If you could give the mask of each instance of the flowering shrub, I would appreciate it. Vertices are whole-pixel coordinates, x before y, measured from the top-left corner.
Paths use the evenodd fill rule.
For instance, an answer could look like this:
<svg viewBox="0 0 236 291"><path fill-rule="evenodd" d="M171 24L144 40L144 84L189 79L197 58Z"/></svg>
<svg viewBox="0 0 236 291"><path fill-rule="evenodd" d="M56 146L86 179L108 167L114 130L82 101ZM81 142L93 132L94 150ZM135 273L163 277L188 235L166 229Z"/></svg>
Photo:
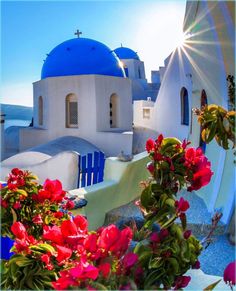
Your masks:
<svg viewBox="0 0 236 291"><path fill-rule="evenodd" d="M152 230L153 223L157 222L161 228L159 232L153 232L150 237L150 242L146 245L138 244L133 251L139 255L139 261L144 270L144 278L143 289L159 288L162 286L167 289L173 288L178 289L185 287L190 282L190 277L182 275L190 268L199 268L200 266L198 259L202 247L198 240L192 235L191 230L187 229L187 225L186 212L190 205L182 196L178 201L176 197L177 192L186 187L188 191L198 190L209 183L212 175L211 165L200 149L188 148L189 143L185 141L182 144L177 138L164 138L161 134L156 141L149 139L146 144L146 148L152 161L146 166L151 174L151 178L147 182L143 183L144 187L139 204L145 218L145 226ZM179 224L174 223L178 218Z"/></svg>
<svg viewBox="0 0 236 291"><path fill-rule="evenodd" d="M144 231L146 240L137 244L132 252L129 248L133 235L132 231L129 227L119 230L114 224L89 232L87 220L82 216L71 217L68 213L60 210L62 208L68 209L72 206L69 200L63 204L65 194L59 181L46 180L43 186L37 184L31 173L13 169L9 177L7 187L1 190L1 204L3 208L3 226L4 234L16 239L13 248L14 254L9 261L3 261L3 275L1 287L5 289L50 289L65 290L69 289L104 290L146 290L164 288L177 290L187 286L191 278L184 275L189 268L200 268L198 259L202 246L187 227L186 211L191 207L184 198L176 199L177 192L186 187L190 191L197 190L209 183L212 175L211 165L200 149L188 148L189 143L185 141L181 143L177 138L164 138L161 134L156 141L148 140L146 145L151 161L147 167L151 175L149 180L142 183L144 187L138 204L145 217ZM159 224L161 231L152 231L154 222Z"/></svg>
<svg viewBox="0 0 236 291"><path fill-rule="evenodd" d="M70 209L74 207L74 205L72 201L65 199L66 192L62 189L62 185L60 181L56 180L53 181L48 179L45 182L43 186L36 183L37 177L28 171L23 171L17 168L14 168L9 175L7 182L7 186L1 189L1 233L2 236L9 236L10 238L14 238L10 230L11 226L14 222L19 221L23 223L29 233L37 237L41 236L43 229L43 225L56 224L60 223L61 220L68 219L69 216L67 212L62 210Z"/></svg>
<svg viewBox="0 0 236 291"><path fill-rule="evenodd" d="M4 264L4 269L1 286L5 289L37 289L48 289L67 290L68 288L94 290L91 288L102 289L107 288L111 290L124 288L129 285L136 286L136 282L140 281L140 274L142 270L137 263L138 261L138 256L131 252L127 252L132 236L132 231L128 227L120 231L114 224L107 227L101 228L96 232L88 232L87 225L87 220L82 216L77 216L69 220L64 220L60 226L55 225L51 226L44 225L42 238L36 239L28 233L22 222L16 222L12 225L11 230L15 237L15 241L13 249L15 253L11 259Z"/></svg>

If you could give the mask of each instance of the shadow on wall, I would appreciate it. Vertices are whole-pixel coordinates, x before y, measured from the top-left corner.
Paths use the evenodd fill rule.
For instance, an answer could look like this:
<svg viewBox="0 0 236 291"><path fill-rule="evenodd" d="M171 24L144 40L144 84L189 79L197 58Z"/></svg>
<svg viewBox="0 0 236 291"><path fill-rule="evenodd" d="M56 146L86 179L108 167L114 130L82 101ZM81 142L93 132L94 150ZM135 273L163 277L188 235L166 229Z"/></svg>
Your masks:
<svg viewBox="0 0 236 291"><path fill-rule="evenodd" d="M148 128L140 127L134 127L133 130L133 144L132 153L135 154L137 154L146 151L145 147L147 139L151 138L155 140L159 134L157 131L152 130Z"/></svg>

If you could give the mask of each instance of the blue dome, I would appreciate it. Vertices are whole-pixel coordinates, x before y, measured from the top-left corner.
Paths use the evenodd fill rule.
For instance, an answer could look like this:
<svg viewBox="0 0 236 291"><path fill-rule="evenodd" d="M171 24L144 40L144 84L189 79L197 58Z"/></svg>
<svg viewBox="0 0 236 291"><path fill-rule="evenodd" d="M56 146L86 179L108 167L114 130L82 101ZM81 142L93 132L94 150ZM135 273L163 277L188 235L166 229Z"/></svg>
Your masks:
<svg viewBox="0 0 236 291"><path fill-rule="evenodd" d="M91 39L83 38L75 38L64 42L55 47L48 55L46 59L42 68L41 77L43 79L50 77L62 76L81 75L93 74L113 76L120 77L125 77L125 73L123 69L119 64L119 60L116 55L105 45L97 41Z"/></svg>
<svg viewBox="0 0 236 291"><path fill-rule="evenodd" d="M119 58L122 59L133 59L140 60L138 55L137 54L137 53L130 49L125 47L120 47L114 50L114 51Z"/></svg>

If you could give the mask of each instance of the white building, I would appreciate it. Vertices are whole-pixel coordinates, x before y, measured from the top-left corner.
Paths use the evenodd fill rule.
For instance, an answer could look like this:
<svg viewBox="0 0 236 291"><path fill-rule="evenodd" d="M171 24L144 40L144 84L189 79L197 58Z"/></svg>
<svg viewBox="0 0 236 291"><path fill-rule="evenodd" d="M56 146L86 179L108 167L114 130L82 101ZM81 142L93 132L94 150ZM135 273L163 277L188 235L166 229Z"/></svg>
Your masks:
<svg viewBox="0 0 236 291"><path fill-rule="evenodd" d="M24 128L20 130L20 151L42 144L59 137L66 136L76 136L84 139L94 144L103 151L108 156L118 155L122 150L129 155L132 151L132 102L131 83L129 79L125 77L125 73L119 62L117 56L105 45L97 41L84 38L76 38L61 43L50 52L43 66L41 79L33 84L34 92L34 110L33 114L34 122L34 127Z"/></svg>

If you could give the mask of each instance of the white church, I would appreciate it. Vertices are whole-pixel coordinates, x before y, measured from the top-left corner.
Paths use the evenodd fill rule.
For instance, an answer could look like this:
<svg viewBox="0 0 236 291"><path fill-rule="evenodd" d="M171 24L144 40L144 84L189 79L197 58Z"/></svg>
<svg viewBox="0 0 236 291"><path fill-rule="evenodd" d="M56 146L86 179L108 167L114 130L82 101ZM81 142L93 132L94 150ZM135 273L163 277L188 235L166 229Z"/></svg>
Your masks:
<svg viewBox="0 0 236 291"><path fill-rule="evenodd" d="M92 143L105 152L106 156L116 156L122 151L128 154L132 154L132 130L133 114L132 101L142 98L147 98L150 94L154 100L158 89L158 84L148 84L145 75L144 64L135 52L130 49L123 47L118 48L113 51L103 44L95 40L79 37L81 32L77 32L78 38L71 39L60 44L48 54L43 66L40 80L33 84L33 118L34 122L32 127L20 129L19 136L19 150L22 151L47 142L59 137L68 136L76 136L84 139Z"/></svg>

